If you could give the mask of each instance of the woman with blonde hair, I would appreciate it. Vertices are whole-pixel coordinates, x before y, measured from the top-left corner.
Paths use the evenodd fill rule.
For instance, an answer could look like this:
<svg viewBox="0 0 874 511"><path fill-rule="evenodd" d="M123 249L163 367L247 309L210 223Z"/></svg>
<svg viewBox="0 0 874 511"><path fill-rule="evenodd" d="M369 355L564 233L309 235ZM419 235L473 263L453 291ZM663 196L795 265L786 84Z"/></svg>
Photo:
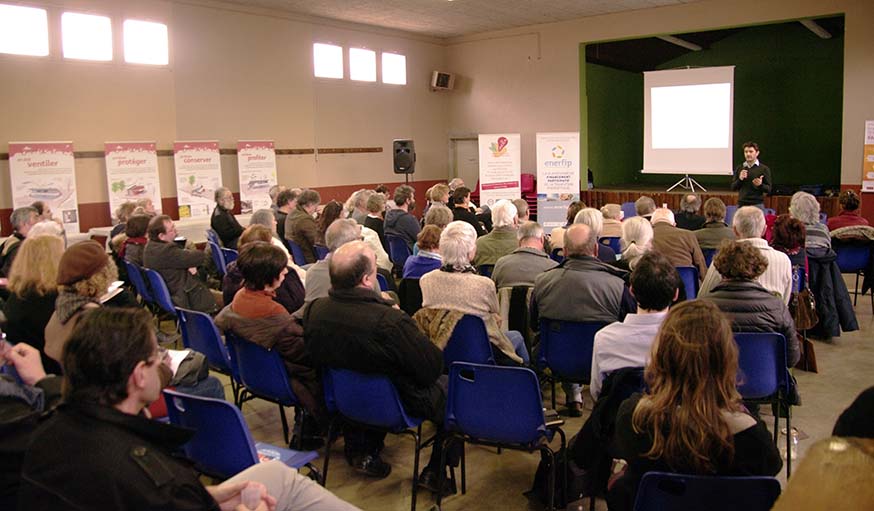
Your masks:
<svg viewBox="0 0 874 511"><path fill-rule="evenodd" d="M642 395L635 394L623 402L618 411L613 441L619 455L629 463L625 473L609 490L607 498L610 511L632 509L640 479L648 471L662 471L692 474L730 476L773 476L782 469L782 461L766 425L746 412L736 387L738 372L738 351L728 319L714 304L706 300L695 300L681 303L670 310L652 346L651 359L644 373L648 391Z"/></svg>
<svg viewBox="0 0 874 511"><path fill-rule="evenodd" d="M44 235L25 239L11 268L8 284L9 298L5 303L3 309L7 322L4 328L8 341L13 344L25 342L40 351L44 368L48 374L57 374L60 368L55 361L46 356L44 330L55 309L55 304L58 294L56 281L59 263L64 252L64 242L60 237Z"/></svg>
<svg viewBox="0 0 874 511"><path fill-rule="evenodd" d="M639 258L651 250L652 246L653 230L649 220L641 216L636 216L625 220L622 224L622 235L620 239L621 254L621 259L613 265L629 271L633 270Z"/></svg>

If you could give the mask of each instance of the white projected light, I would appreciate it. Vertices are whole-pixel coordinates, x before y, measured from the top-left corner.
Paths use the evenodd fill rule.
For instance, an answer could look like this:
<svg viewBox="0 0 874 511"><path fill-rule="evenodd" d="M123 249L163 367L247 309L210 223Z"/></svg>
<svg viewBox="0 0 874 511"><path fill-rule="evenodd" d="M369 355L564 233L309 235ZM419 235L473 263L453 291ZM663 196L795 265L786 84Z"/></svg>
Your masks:
<svg viewBox="0 0 874 511"><path fill-rule="evenodd" d="M406 85L406 59L404 55L391 53L381 53L382 67L382 82L386 84Z"/></svg>
<svg viewBox="0 0 874 511"><path fill-rule="evenodd" d="M651 90L652 134L652 148L657 149L710 148L729 148L730 104L731 87L729 83L711 84L664 87L656 87Z"/></svg>
<svg viewBox="0 0 874 511"><path fill-rule="evenodd" d="M371 82L376 82L376 54L374 51L357 48L350 48L349 52L350 78L351 80Z"/></svg>
<svg viewBox="0 0 874 511"><path fill-rule="evenodd" d="M36 56L47 56L49 52L47 18L47 14L44 9L0 4L0 53Z"/></svg>
<svg viewBox="0 0 874 511"><path fill-rule="evenodd" d="M343 68L343 51L342 47L333 45L318 43L313 44L314 70L315 77L342 79L344 75Z"/></svg>
<svg viewBox="0 0 874 511"><path fill-rule="evenodd" d="M65 58L102 61L112 61L112 31L110 17L65 12L62 16L62 36L63 54Z"/></svg>
<svg viewBox="0 0 874 511"><path fill-rule="evenodd" d="M124 57L126 62L131 63L159 65L168 65L168 33L166 24L134 20L125 20L123 25L124 33Z"/></svg>

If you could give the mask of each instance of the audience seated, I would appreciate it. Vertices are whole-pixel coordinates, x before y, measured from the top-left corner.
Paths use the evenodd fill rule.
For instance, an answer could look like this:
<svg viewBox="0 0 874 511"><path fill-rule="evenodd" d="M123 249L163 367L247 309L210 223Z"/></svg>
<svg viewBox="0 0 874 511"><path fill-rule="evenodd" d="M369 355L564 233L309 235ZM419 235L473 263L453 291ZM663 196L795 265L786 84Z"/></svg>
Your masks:
<svg viewBox="0 0 874 511"><path fill-rule="evenodd" d="M698 214L701 204L701 198L697 195L693 193L685 195L681 198L680 209L675 215L676 226L681 229L695 231L702 228L707 220L704 216Z"/></svg>
<svg viewBox="0 0 874 511"><path fill-rule="evenodd" d="M553 228L550 234L550 243L553 248L564 248L564 235L567 229L573 224L577 214L586 207L585 203L581 201L573 201L568 207L566 219L566 224L562 227Z"/></svg>
<svg viewBox="0 0 874 511"><path fill-rule="evenodd" d="M491 209L493 228L491 232L478 238L476 242L476 257L473 262L475 267L482 265L495 265L497 260L515 250L518 244L516 232L518 225L517 209L511 200L502 199L496 202Z"/></svg>
<svg viewBox="0 0 874 511"><path fill-rule="evenodd" d="M394 281L391 277L391 271L393 268L393 264L388 253L384 248L377 232L364 225L359 224L361 227L361 236L366 243L374 250L377 260L378 271L385 276L390 289L394 289Z"/></svg>
<svg viewBox="0 0 874 511"><path fill-rule="evenodd" d="M543 229L537 222L530 221L522 223L517 231L518 247L513 252L498 259L491 277L498 289L517 286L533 286L535 278L541 273L558 265L544 251L544 234Z"/></svg>
<svg viewBox="0 0 874 511"><path fill-rule="evenodd" d="M675 267L690 266L697 268L699 275L699 279L703 279L707 270L707 266L695 234L690 231L676 227L673 212L666 208L657 208L651 218L653 230L653 249L666 257Z"/></svg>
<svg viewBox="0 0 874 511"><path fill-rule="evenodd" d="M525 199L519 198L512 201L513 204L516 208L517 212L518 224L520 225L525 222L529 221L529 217L530 213L529 210L528 203Z"/></svg>
<svg viewBox="0 0 874 511"><path fill-rule="evenodd" d="M773 294L760 285L757 280L767 267L768 262L764 255L755 247L747 243L736 241L726 241L714 259L713 265L722 277L722 281L705 293L699 294L699 298L710 300L718 306L728 317L735 332L774 332L783 334L786 340L788 367L793 367L800 359L800 348L792 317L787 306L779 296Z"/></svg>
<svg viewBox="0 0 874 511"><path fill-rule="evenodd" d="M624 320L627 313L634 311L633 299L625 285L627 272L602 262L596 258L600 247L595 232L586 224L573 224L565 233L565 261L557 267L542 273L535 279L530 315L532 329L539 330L539 319L581 322L599 322L610 323ZM564 383L564 388L569 415L578 417L582 415L582 395L580 385Z"/></svg>
<svg viewBox="0 0 874 511"><path fill-rule="evenodd" d="M144 215L132 215L127 221L124 233L127 236L118 253L121 258L139 267L143 267L143 255L147 239L147 233L148 227L151 217Z"/></svg>
<svg viewBox="0 0 874 511"><path fill-rule="evenodd" d="M522 335L516 331L503 332L501 328L496 287L490 278L478 275L471 264L476 255L476 232L469 223L462 221L453 221L441 233L439 244L444 265L437 271L432 271L422 276L420 283L423 298L421 310L415 315L418 324L428 333L432 341L442 348L446 345L457 321L465 314L473 315L483 319L492 345L495 358L498 363L513 364L528 363L529 359ZM442 335L438 339L427 325L432 325L436 331L438 325L442 325Z"/></svg>
<svg viewBox="0 0 874 511"><path fill-rule="evenodd" d="M393 236L403 239L411 250L421 229L419 223L411 213L415 207L414 189L408 185L400 185L395 189L394 196L394 201L396 204L396 208L391 210L386 213L384 224L384 231L386 235Z"/></svg>
<svg viewBox="0 0 874 511"><path fill-rule="evenodd" d="M640 257L631 274L629 291L637 301L637 312L627 314L622 322L613 322L595 333L591 368L590 393L597 402L605 378L610 372L629 367L645 367L649 361L652 345L662 323L667 315L670 305L677 299L680 277L676 270L666 258L660 254L651 252Z"/></svg>
<svg viewBox="0 0 874 511"><path fill-rule="evenodd" d="M325 245L325 232L330 225L338 218L346 218L344 206L334 199L325 205L319 213L317 218L318 230L316 238L316 243L320 245Z"/></svg>
<svg viewBox="0 0 874 511"><path fill-rule="evenodd" d="M726 207L721 199L713 197L707 200L704 204L704 212L706 221L701 228L695 231L695 235L702 250L709 249L717 249L723 239L735 240L735 235L732 229L725 223Z"/></svg>
<svg viewBox="0 0 874 511"><path fill-rule="evenodd" d="M126 231L126 223L132 215L137 206L135 202L127 201L129 202L124 202L116 208L115 215L117 222L115 226L111 229L109 237L111 239L120 234Z"/></svg>
<svg viewBox="0 0 874 511"><path fill-rule="evenodd" d="M613 484L606 496L610 510L632 510L640 479L648 471L662 471L692 474L734 476L774 476L782 467L781 457L765 424L745 412L736 386L738 366L738 353L729 322L715 305L705 300L694 300L679 304L670 311L661 328L653 345L650 363L644 371L648 389L644 395L636 394L622 404L617 415L614 442L617 454L629 463L624 475Z"/></svg>
<svg viewBox="0 0 874 511"><path fill-rule="evenodd" d="M303 282L297 271L288 271L281 285L275 289L273 300L284 307L287 312L293 313L303 305L305 293ZM243 286L244 276L236 260L227 265L227 270L222 283L223 303L230 304L236 294ZM273 238L269 230L261 225L250 225L239 238L239 245L240 252L247 245L254 242L261 242L272 243ZM288 262L290 269L295 270Z"/></svg>
<svg viewBox="0 0 874 511"><path fill-rule="evenodd" d="M463 185L455 189L453 193L453 221L463 221L469 223L475 230L478 236L484 236L488 232L485 228L479 221L473 207L470 202L470 198L471 190Z"/></svg>
<svg viewBox="0 0 874 511"><path fill-rule="evenodd" d="M839 202L841 206L841 210L837 216L829 218L827 222L828 231L833 231L840 228L851 226L866 226L870 224L867 219L860 215L859 210L861 203L861 199L858 193L852 190L844 190L839 197Z"/></svg>
<svg viewBox="0 0 874 511"><path fill-rule="evenodd" d="M166 215L160 215L152 218L149 224L148 231L149 240L144 249L143 260L144 266L161 274L168 288L173 302L176 306L212 314L217 308L216 300L204 282L197 277L198 269L205 261L206 255L201 251L184 249L174 242L177 233L174 222Z"/></svg>
<svg viewBox="0 0 874 511"><path fill-rule="evenodd" d="M805 247L806 228L802 222L788 214L778 215L773 225L771 232L771 240L770 244L772 248L787 255L793 267L798 266L806 270L807 266L807 261Z"/></svg>
<svg viewBox="0 0 874 511"><path fill-rule="evenodd" d="M442 183L439 183L432 186L426 194L428 200L428 204L423 212L423 215L427 215L431 208L438 205L445 206L449 206L450 200L450 195L451 191L448 185Z"/></svg>
<svg viewBox="0 0 874 511"><path fill-rule="evenodd" d="M643 217L650 221L652 215L656 208L655 201L651 197L647 196L642 196L635 201L635 210L638 216Z"/></svg>
<svg viewBox="0 0 874 511"><path fill-rule="evenodd" d="M276 230L278 238L284 241L286 238L285 233L286 221L289 214L296 209L297 203L297 199L302 190L295 188L293 189L285 189L279 192L276 198L276 209L273 211L276 219Z"/></svg>
<svg viewBox="0 0 874 511"><path fill-rule="evenodd" d="M805 239L805 249L810 253L817 256L826 254L831 248L831 240L829 228L820 221L820 204L813 195L805 192L796 192L792 197L790 202L789 211L790 215L804 223L806 232Z"/></svg>
<svg viewBox="0 0 874 511"><path fill-rule="evenodd" d="M161 398L161 390L170 380L170 370L161 359L151 317L145 310L115 309L97 309L84 315L64 352L64 404L34 433L24 458L19 500L32 509L248 509L239 504L241 491L248 486L260 488L262 498L256 510L279 509L355 509L279 461L257 464L218 486L203 486L191 462L179 456L178 451L191 437L192 431L152 420L143 415L146 405Z"/></svg>
<svg viewBox="0 0 874 511"><path fill-rule="evenodd" d="M32 207L26 206L27 207L16 208L12 213L10 217L10 221L12 225L13 231L9 237L5 239L0 247L0 278L4 278L8 277L13 262L20 247L20 242L26 238L32 226L38 222L38 213L36 209Z"/></svg>
<svg viewBox="0 0 874 511"><path fill-rule="evenodd" d="M368 198L366 206L368 213L364 221L363 225L368 228L376 232L384 251L389 252L389 246L385 237L384 229L385 197L381 194L374 193Z"/></svg>
<svg viewBox="0 0 874 511"><path fill-rule="evenodd" d="M322 367L345 369L388 376L397 389L405 409L410 416L428 419L438 425L438 434L429 463L423 471L419 484L435 491L445 470L439 466L443 419L445 408L446 382L442 375L443 364L441 351L423 335L408 316L373 291L376 274L375 256L368 245L359 241L353 241L338 248L332 255L330 262L331 289L328 296L320 298L308 305L304 313L304 328L306 345L314 361ZM371 476L383 478L391 472L391 466L380 458L385 434L351 427L344 427L346 459L353 467Z"/></svg>
<svg viewBox="0 0 874 511"><path fill-rule="evenodd" d="M375 194L375 191L367 189L362 189L353 193L347 202L348 205L345 209L350 212L349 217L354 219L359 225L364 225L368 213L367 206L367 202L371 196Z"/></svg>
<svg viewBox="0 0 874 511"><path fill-rule="evenodd" d="M745 206L738 209L733 218L733 229L738 241L749 244L759 249L768 262L766 269L757 279L758 283L769 292L781 296L785 303L789 303L792 287L792 266L787 255L771 248L761 236L764 234L766 226L763 212L755 206ZM711 265L700 287L699 296L705 295L713 288L720 284L723 279L714 265Z"/></svg>
<svg viewBox="0 0 874 511"><path fill-rule="evenodd" d="M429 211L425 216L425 225L433 225L439 227L442 231L449 223L453 221L453 215L452 210L445 206L438 204L436 204L431 207Z"/></svg>
<svg viewBox="0 0 874 511"><path fill-rule="evenodd" d="M270 207L271 211L275 213L278 209L277 199L279 194L283 191L287 190L286 186L279 184L271 186L268 190L268 195L270 199L271 203Z"/></svg>
<svg viewBox="0 0 874 511"><path fill-rule="evenodd" d="M597 239L601 238L603 226L603 216L600 211L594 208L583 208L576 216L574 220L574 224L582 224L586 225L590 228ZM612 263L616 261L616 254L612 248L606 243L599 243L597 256L600 261L607 263Z"/></svg>
<svg viewBox="0 0 874 511"><path fill-rule="evenodd" d="M603 226L601 234L601 237L621 237L622 234L621 229L623 213L620 204L609 203L600 208L603 218Z"/></svg>
<svg viewBox="0 0 874 511"><path fill-rule="evenodd" d="M6 318L6 322L2 329L7 341L13 344L26 343L39 351L43 367L50 373L60 374L60 366L45 354L45 328L54 312L58 291L57 279L58 269L64 250L63 240L56 236L38 236L24 240L19 251L22 257L14 261L10 272L8 284L9 297L3 305L3 312Z"/></svg>
<svg viewBox="0 0 874 511"><path fill-rule="evenodd" d="M144 214L151 217L155 216L157 212L154 206L152 199L148 198L141 198L136 201L136 207L132 214Z"/></svg>
<svg viewBox="0 0 874 511"><path fill-rule="evenodd" d="M213 211L210 222L211 228L216 232L224 247L232 249L236 249L239 236L242 234L243 228L235 218L232 211L234 207L234 198L232 193L227 187L220 187L215 190L215 198L216 206Z"/></svg>
<svg viewBox="0 0 874 511"><path fill-rule="evenodd" d="M635 216L622 222L622 235L620 239L620 246L622 250L621 258L611 264L627 271L632 271L640 257L652 250L653 229L648 219L639 216Z"/></svg>
<svg viewBox="0 0 874 511"><path fill-rule="evenodd" d="M271 236L269 240L271 244L279 249L286 255L288 262L288 266L296 272L302 282L304 282L306 271L295 264L292 256L283 240L278 237L277 228L278 225L273 211L268 208L256 210L251 216L249 226L259 225L267 228Z"/></svg>
<svg viewBox="0 0 874 511"><path fill-rule="evenodd" d="M439 269L442 265L442 258L440 253L439 242L442 229L433 225L426 225L419 234L417 240L417 245L419 249L416 255L411 256L407 258L404 265L402 277L406 279L412 278L416 279L420 278L426 273Z"/></svg>
<svg viewBox="0 0 874 511"><path fill-rule="evenodd" d="M308 189L302 191L297 199L297 207L286 217L285 238L296 242L302 249L306 263L310 264L316 262L318 258L314 248L318 235L318 227L312 215L317 211L321 198L318 192L314 190Z"/></svg>

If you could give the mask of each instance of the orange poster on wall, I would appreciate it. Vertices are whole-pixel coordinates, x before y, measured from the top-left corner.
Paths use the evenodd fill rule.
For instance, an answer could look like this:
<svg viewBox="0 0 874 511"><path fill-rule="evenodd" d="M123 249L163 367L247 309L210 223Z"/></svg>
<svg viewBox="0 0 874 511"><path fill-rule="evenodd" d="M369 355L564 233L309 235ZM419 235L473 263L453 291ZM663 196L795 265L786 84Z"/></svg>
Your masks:
<svg viewBox="0 0 874 511"><path fill-rule="evenodd" d="M862 190L866 192L874 192L874 121L868 120L865 125L865 142L863 150Z"/></svg>

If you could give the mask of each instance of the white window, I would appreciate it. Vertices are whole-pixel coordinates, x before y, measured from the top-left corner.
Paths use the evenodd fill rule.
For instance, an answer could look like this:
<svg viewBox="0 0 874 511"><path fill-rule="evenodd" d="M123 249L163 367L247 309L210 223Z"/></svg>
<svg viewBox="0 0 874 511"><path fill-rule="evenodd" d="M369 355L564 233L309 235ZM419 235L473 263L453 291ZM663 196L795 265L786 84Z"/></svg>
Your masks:
<svg viewBox="0 0 874 511"><path fill-rule="evenodd" d="M36 56L45 56L49 55L47 12L43 9L10 5L0 4L0 53Z"/></svg>
<svg viewBox="0 0 874 511"><path fill-rule="evenodd" d="M166 24L128 19L123 22L124 56L125 62L141 64L162 65L168 65L168 32Z"/></svg>
<svg viewBox="0 0 874 511"><path fill-rule="evenodd" d="M65 58L104 61L111 61L113 56L112 43L112 30L110 17L66 12L62 16L62 36L63 54Z"/></svg>
<svg viewBox="0 0 874 511"><path fill-rule="evenodd" d="M350 48L349 52L350 70L350 78L357 81L376 82L376 55L375 51L358 48Z"/></svg>
<svg viewBox="0 0 874 511"><path fill-rule="evenodd" d="M406 74L406 59L404 55L392 53L381 53L382 63L382 82L386 84L393 84L404 85L407 83Z"/></svg>
<svg viewBox="0 0 874 511"><path fill-rule="evenodd" d="M342 79L344 77L343 62L343 50L340 46L318 43L313 44L314 72L315 77Z"/></svg>

